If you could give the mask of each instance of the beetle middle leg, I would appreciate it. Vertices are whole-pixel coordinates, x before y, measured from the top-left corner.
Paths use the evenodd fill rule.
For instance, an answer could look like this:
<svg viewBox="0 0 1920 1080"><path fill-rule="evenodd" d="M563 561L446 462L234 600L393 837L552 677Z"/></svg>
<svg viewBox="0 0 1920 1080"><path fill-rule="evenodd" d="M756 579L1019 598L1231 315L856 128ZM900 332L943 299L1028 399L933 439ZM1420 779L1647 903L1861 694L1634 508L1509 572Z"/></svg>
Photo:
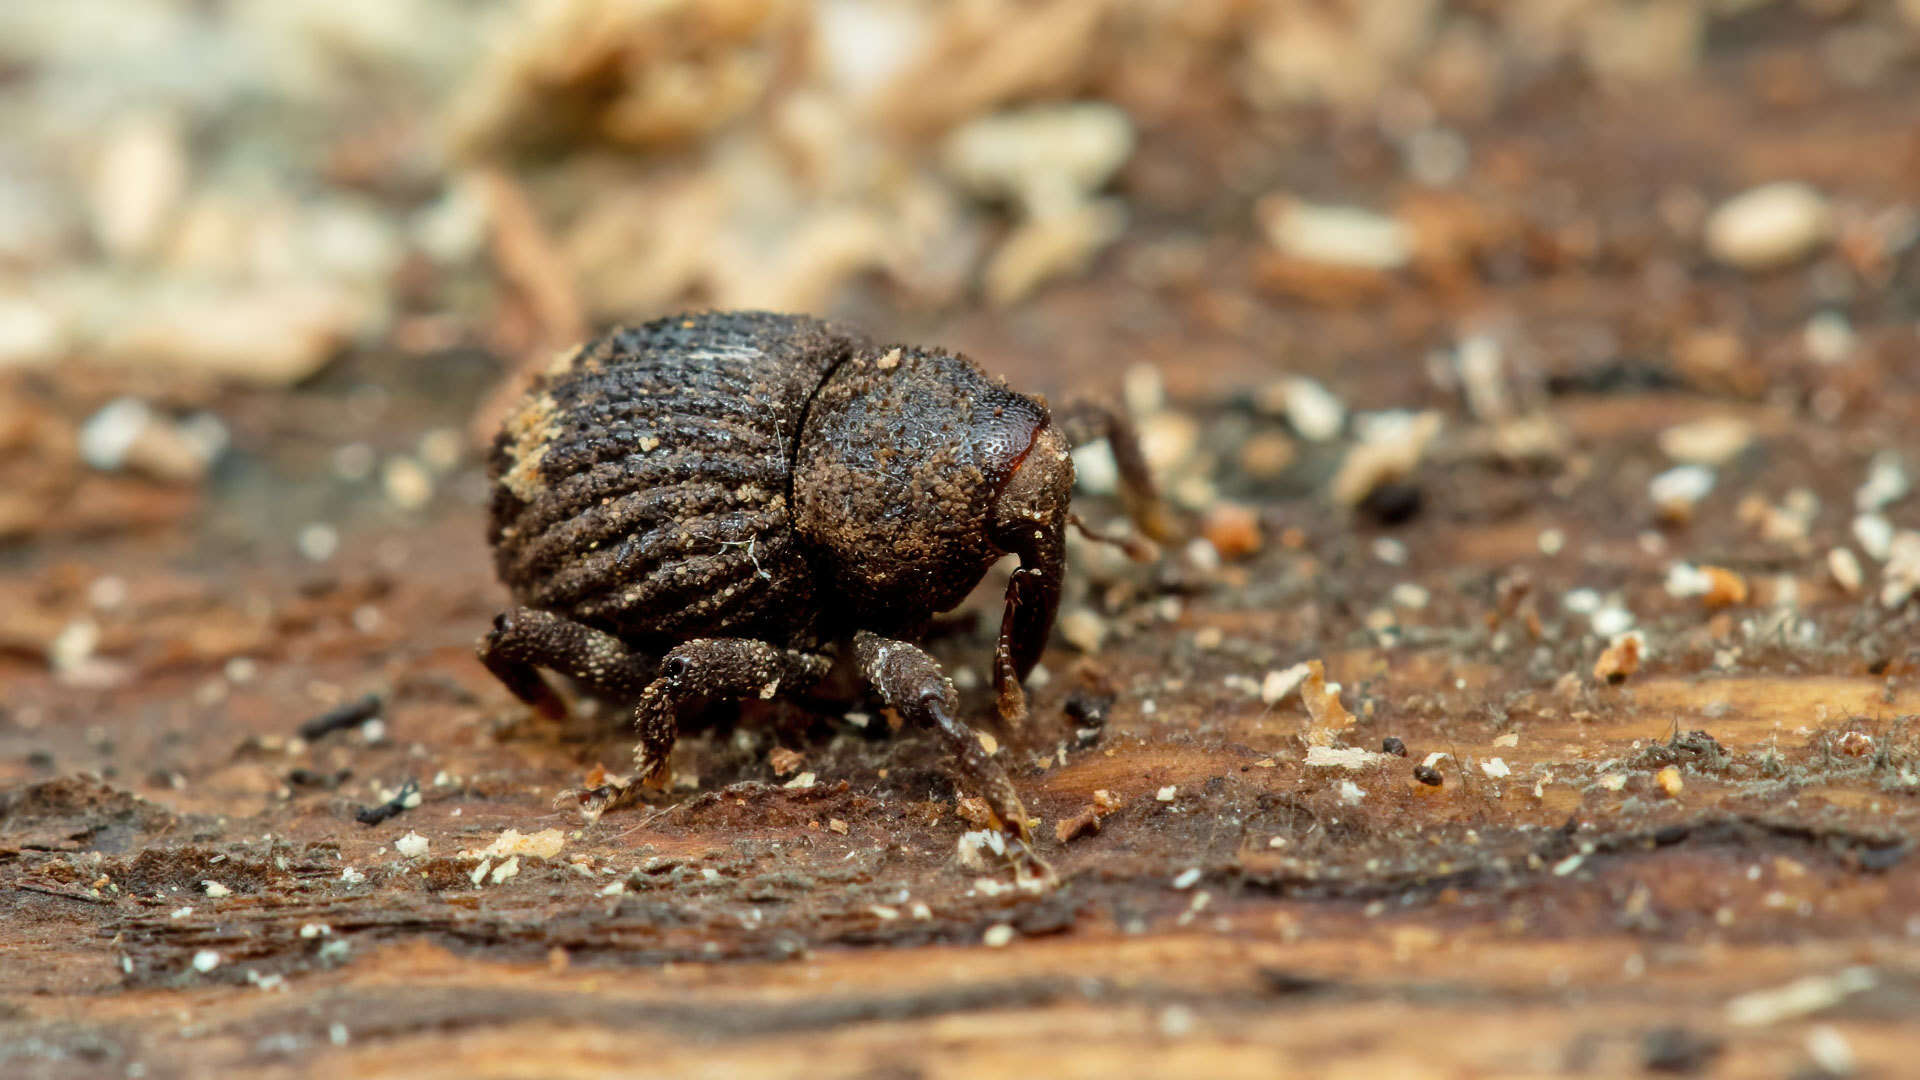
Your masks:
<svg viewBox="0 0 1920 1080"><path fill-rule="evenodd" d="M518 698L547 719L562 720L567 716L567 706L537 669L544 667L574 678L596 696L615 701L629 701L654 674L651 658L634 652L614 636L545 610L521 607L496 615L492 630L476 644L478 659Z"/></svg>
<svg viewBox="0 0 1920 1080"><path fill-rule="evenodd" d="M1026 811L1005 770L986 753L974 730L960 719L958 693L934 658L915 645L861 630L853 639L854 658L864 681L883 702L899 711L904 719L934 728L955 756L964 788L979 793L1006 829L1030 847L1031 838Z"/></svg>
<svg viewBox="0 0 1920 1080"><path fill-rule="evenodd" d="M677 738L680 720L698 703L714 700L754 698L769 700L809 689L825 679L833 666L829 657L744 638L705 638L688 641L669 651L660 661L658 675L641 693L633 715L641 738L634 750L637 780L665 782L669 756Z"/></svg>

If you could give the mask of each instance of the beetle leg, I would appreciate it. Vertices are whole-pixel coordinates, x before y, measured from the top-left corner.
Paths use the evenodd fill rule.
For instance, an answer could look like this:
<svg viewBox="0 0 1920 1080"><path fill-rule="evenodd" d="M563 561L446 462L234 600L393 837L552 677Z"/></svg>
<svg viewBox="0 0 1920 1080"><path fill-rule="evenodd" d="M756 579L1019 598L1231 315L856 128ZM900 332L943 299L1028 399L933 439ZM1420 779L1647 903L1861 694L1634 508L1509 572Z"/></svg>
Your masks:
<svg viewBox="0 0 1920 1080"><path fill-rule="evenodd" d="M1155 541L1169 543L1179 538L1180 528L1160 499L1140 446L1138 434L1131 420L1124 412L1095 401L1074 401L1054 410L1052 418L1069 444L1076 447L1103 439L1109 443L1118 471L1123 504L1136 527Z"/></svg>
<svg viewBox="0 0 1920 1080"><path fill-rule="evenodd" d="M958 694L935 659L913 644L862 631L852 639L856 663L865 682L884 703L898 710L906 720L932 727L948 745L957 760L963 788L978 793L1005 828L1030 850L1031 838L1026 812L1005 770L986 753L974 730L958 718Z"/></svg>
<svg viewBox="0 0 1920 1080"><path fill-rule="evenodd" d="M1007 723L1019 723L1027 717L1027 702L1021 682L1037 663L1058 606L1064 570L1064 562L1050 561L1038 566L1022 566L1012 572L1003 603L1003 619L995 650L993 675L998 713Z"/></svg>
<svg viewBox="0 0 1920 1080"><path fill-rule="evenodd" d="M706 700L754 698L769 700L811 688L826 678L833 664L827 656L779 647L753 639L707 638L688 641L669 651L660 661L658 677L646 686L635 708L635 723L641 739L634 749L637 779L664 784L668 778L668 757L676 740L680 720L690 706Z"/></svg>
<svg viewBox="0 0 1920 1080"><path fill-rule="evenodd" d="M478 659L518 698L546 718L559 721L567 716L567 705L539 673L540 666L552 669L579 681L597 696L629 702L653 673L650 659L633 651L611 635L547 611L522 606L497 615L492 630L476 644Z"/></svg>

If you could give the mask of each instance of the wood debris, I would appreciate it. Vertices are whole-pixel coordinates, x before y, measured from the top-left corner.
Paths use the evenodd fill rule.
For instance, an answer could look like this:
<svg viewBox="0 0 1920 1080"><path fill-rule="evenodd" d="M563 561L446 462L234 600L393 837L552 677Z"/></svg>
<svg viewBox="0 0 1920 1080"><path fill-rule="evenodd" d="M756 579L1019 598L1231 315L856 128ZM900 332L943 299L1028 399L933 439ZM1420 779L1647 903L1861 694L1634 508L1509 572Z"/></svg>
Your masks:
<svg viewBox="0 0 1920 1080"><path fill-rule="evenodd" d="M1622 636L1603 651L1593 668L1593 676L1598 681L1615 684L1625 681L1639 669L1641 648L1639 637L1633 633Z"/></svg>
<svg viewBox="0 0 1920 1080"><path fill-rule="evenodd" d="M523 834L516 829L509 828L502 832L486 848L469 850L463 853L468 858L498 859L522 856L551 859L558 855L565 845L566 837L562 829L552 828L529 834Z"/></svg>
<svg viewBox="0 0 1920 1080"><path fill-rule="evenodd" d="M1326 682L1323 661L1317 660L1307 661L1308 675L1300 690L1312 721L1303 735L1310 746L1327 746L1332 744L1336 737L1356 723L1356 718L1341 702L1339 696L1340 684Z"/></svg>
<svg viewBox="0 0 1920 1080"><path fill-rule="evenodd" d="M1090 803L1072 817L1056 822L1055 835L1062 844L1081 836L1097 833L1103 820L1121 807L1123 800L1108 789L1096 789L1092 794Z"/></svg>

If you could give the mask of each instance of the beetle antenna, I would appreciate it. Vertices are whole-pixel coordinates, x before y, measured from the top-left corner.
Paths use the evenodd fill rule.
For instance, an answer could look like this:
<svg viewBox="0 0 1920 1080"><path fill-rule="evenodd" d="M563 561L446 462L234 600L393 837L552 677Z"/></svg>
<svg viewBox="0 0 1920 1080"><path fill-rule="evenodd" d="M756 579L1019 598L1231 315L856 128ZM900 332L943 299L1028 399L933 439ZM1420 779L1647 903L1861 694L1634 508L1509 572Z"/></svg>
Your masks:
<svg viewBox="0 0 1920 1080"><path fill-rule="evenodd" d="M1159 556L1158 548L1152 542L1137 534L1112 532L1100 530L1090 525L1076 513L1069 514L1070 523L1084 536L1091 541L1120 547L1133 562L1151 562Z"/></svg>

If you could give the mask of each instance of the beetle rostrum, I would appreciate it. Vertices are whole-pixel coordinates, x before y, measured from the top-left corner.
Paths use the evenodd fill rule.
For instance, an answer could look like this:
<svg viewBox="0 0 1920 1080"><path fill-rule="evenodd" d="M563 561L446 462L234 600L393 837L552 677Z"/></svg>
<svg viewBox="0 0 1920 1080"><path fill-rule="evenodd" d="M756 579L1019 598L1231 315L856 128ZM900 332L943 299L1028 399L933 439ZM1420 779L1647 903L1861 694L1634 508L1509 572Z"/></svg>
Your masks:
<svg viewBox="0 0 1920 1080"><path fill-rule="evenodd" d="M980 795L1005 826L1026 841L1029 821L1011 782L959 715L959 696L935 660L917 645L933 616L960 603L1001 556L1016 554L992 669L999 709L1009 723L1025 717L1023 681L1039 659L1060 601L1073 478L1070 446L1106 437L1115 451L1129 511L1143 530L1164 539L1166 528L1131 428L1115 412L1090 404L1053 412L948 350L873 344L857 331L804 316L727 312L677 316L610 332L564 357L538 378L506 419L492 449L489 537L499 575L515 599L477 646L480 659L516 696L547 716L564 716L566 707L538 669L561 672L601 698L632 703L640 738L634 754L640 779L662 782L681 719L705 702L804 694L823 682L839 657L850 660L877 701L938 732L957 760L962 788Z"/></svg>

